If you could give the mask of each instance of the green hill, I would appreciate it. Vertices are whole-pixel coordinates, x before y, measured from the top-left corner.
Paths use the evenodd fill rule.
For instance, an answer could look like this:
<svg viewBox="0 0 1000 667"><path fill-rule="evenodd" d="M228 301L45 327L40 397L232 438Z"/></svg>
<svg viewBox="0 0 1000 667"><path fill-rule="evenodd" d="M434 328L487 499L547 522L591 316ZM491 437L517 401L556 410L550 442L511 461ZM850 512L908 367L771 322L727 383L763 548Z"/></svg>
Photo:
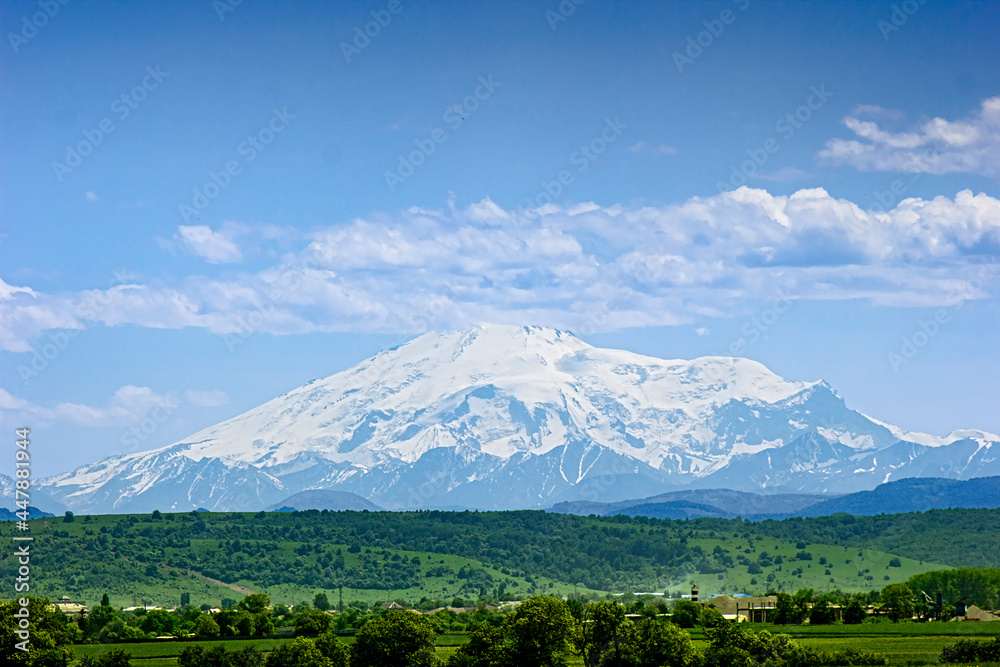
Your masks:
<svg viewBox="0 0 1000 667"><path fill-rule="evenodd" d="M310 600L317 591L333 592L343 585L345 599L375 600L465 597L511 599L536 593L583 591L685 591L693 580L703 594L813 589L869 590L904 581L921 572L967 566L995 566L1000 558L1000 510L953 510L867 517L838 516L752 523L734 519L656 520L643 517L587 517L539 512L389 512L203 513L77 517L73 522L50 518L31 521L35 555L32 560L32 593L54 597L65 595L94 604L106 590L116 605L139 603L176 605L182 592L190 593L192 603L217 605L223 597L239 598L248 591L264 591L283 604ZM9 550L0 562L3 576L14 578L17 564ZM15 531L13 524L3 524L0 536L10 539Z"/></svg>

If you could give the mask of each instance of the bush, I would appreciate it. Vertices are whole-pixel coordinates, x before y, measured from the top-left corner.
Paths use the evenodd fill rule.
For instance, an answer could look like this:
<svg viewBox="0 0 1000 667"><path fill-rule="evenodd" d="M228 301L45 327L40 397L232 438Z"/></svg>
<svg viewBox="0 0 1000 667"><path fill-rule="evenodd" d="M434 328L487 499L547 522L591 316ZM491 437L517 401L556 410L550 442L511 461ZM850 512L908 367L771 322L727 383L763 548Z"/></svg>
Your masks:
<svg viewBox="0 0 1000 667"><path fill-rule="evenodd" d="M1000 636L991 641L979 641L970 639L962 640L943 649L940 658L941 662L950 663L995 662L1000 662Z"/></svg>

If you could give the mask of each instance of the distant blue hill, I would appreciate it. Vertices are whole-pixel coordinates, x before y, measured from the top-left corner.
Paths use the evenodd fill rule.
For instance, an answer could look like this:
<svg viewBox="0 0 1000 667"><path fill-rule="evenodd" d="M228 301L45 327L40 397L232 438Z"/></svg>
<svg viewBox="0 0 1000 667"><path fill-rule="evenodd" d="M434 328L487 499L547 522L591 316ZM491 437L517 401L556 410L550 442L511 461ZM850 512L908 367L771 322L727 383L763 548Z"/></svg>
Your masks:
<svg viewBox="0 0 1000 667"><path fill-rule="evenodd" d="M56 516L54 514L42 511L33 506L28 506L28 517L31 519ZM0 520L5 521L19 520L19 517L16 515L15 510L11 510L4 508L0 508Z"/></svg>
<svg viewBox="0 0 1000 667"><path fill-rule="evenodd" d="M883 484L873 490L832 497L806 494L759 494L718 489L678 491L645 498L608 503L574 501L557 503L548 511L582 515L622 515L669 519L686 519L702 517L727 518L741 517L748 520L778 519L792 517L812 517L843 513L860 516L881 514L913 512L952 508L1000 508L1000 475L963 481L941 478L909 478Z"/></svg>
<svg viewBox="0 0 1000 667"><path fill-rule="evenodd" d="M347 510L358 511L364 510L373 511L381 511L381 508L362 496L353 493L327 490L307 490L292 495L279 502L266 508L266 511L277 511L281 512L315 510L343 511Z"/></svg>
<svg viewBox="0 0 1000 667"><path fill-rule="evenodd" d="M891 482L878 486L875 490L859 492L820 502L809 506L796 515L805 517L822 516L841 512L856 515L868 515L900 513L952 508L1000 508L1000 475L963 481L940 478L909 478Z"/></svg>

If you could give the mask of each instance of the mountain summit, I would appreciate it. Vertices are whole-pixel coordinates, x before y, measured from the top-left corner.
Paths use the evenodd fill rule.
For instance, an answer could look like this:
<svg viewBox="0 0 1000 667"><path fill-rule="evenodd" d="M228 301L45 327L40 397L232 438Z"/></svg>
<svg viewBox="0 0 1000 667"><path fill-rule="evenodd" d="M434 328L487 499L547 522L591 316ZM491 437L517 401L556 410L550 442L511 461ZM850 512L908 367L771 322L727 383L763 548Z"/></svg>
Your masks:
<svg viewBox="0 0 1000 667"><path fill-rule="evenodd" d="M964 478L1000 474L995 437L974 430L943 438L909 433L849 409L827 383L786 381L755 361L730 357L666 360L588 345L570 333L549 328L485 325L461 332L427 334L327 378L309 382L254 409L160 449L110 458L40 481L45 491L78 512L179 511L203 506L215 510L257 510L310 488L356 493L386 508L538 508L569 500L620 500L689 487L724 487L748 491L847 492L870 489L890 479L918 476Z"/></svg>

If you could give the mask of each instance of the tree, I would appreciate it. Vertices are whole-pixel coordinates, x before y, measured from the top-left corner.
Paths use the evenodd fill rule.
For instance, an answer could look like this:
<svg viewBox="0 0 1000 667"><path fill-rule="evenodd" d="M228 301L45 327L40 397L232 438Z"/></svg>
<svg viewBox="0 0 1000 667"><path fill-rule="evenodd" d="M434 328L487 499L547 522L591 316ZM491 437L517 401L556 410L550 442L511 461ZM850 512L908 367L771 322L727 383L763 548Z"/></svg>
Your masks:
<svg viewBox="0 0 1000 667"><path fill-rule="evenodd" d="M107 593L103 593L101 601L100 606L109 607L110 607L110 602L109 597Z"/></svg>
<svg viewBox="0 0 1000 667"><path fill-rule="evenodd" d="M237 607L252 614L259 614L268 610L271 604L269 596L263 593L256 593L245 596L238 604Z"/></svg>
<svg viewBox="0 0 1000 667"><path fill-rule="evenodd" d="M284 644L277 647L269 654L266 663L266 667L331 667L331 661L320 652L313 641L300 636L291 644Z"/></svg>
<svg viewBox="0 0 1000 667"><path fill-rule="evenodd" d="M844 611L843 620L845 624L860 624L863 622L867 615L865 608L861 601L856 598L850 601Z"/></svg>
<svg viewBox="0 0 1000 667"><path fill-rule="evenodd" d="M181 607L186 607L190 606L190 592L183 592L180 597Z"/></svg>
<svg viewBox="0 0 1000 667"><path fill-rule="evenodd" d="M912 591L904 584L890 584L883 588L881 592L880 599L882 603L882 608L887 611L890 618L895 622L906 619L912 618L914 609L914 597Z"/></svg>
<svg viewBox="0 0 1000 667"><path fill-rule="evenodd" d="M313 605L317 610L326 611L330 609L330 604L327 596L325 592L319 592L314 596Z"/></svg>
<svg viewBox="0 0 1000 667"><path fill-rule="evenodd" d="M78 663L78 667L131 667L131 654L126 652L122 649L114 649L96 658L86 656Z"/></svg>
<svg viewBox="0 0 1000 667"><path fill-rule="evenodd" d="M792 596L786 593L780 592L777 595L777 600L774 611L771 616L772 622L779 625L794 624L800 623L802 619L802 614L801 609L796 603Z"/></svg>
<svg viewBox="0 0 1000 667"><path fill-rule="evenodd" d="M331 620L330 615L317 609L305 609L298 614L295 621L295 635L318 635L326 631L329 627Z"/></svg>
<svg viewBox="0 0 1000 667"><path fill-rule="evenodd" d="M626 620L624 609L618 603L611 601L602 601L587 605L583 610L583 615L581 621L578 625L579 630L577 634L578 649L584 659L584 664L588 667L596 667L602 663L602 659L610 649L614 660L620 655L620 631Z"/></svg>
<svg viewBox="0 0 1000 667"><path fill-rule="evenodd" d="M702 611L701 605L695 602L688 600L680 600L674 606L671 617L671 621L678 626L682 628L692 628L700 624Z"/></svg>
<svg viewBox="0 0 1000 667"><path fill-rule="evenodd" d="M322 655L329 659L332 667L348 667L349 663L350 652L348 647L344 641L331 632L327 631L319 636L315 641L316 647Z"/></svg>
<svg viewBox="0 0 1000 667"><path fill-rule="evenodd" d="M555 667L565 665L569 651L569 641L573 628L573 620L565 603L557 598L545 596L534 596L523 602L505 619L504 628L509 644L509 658L510 664L526 667Z"/></svg>
<svg viewBox="0 0 1000 667"><path fill-rule="evenodd" d="M193 630L196 635L200 637L219 636L220 630L218 623L214 620L210 614L201 614L195 622Z"/></svg>
<svg viewBox="0 0 1000 667"><path fill-rule="evenodd" d="M698 665L700 657L695 649L688 633L680 629L676 625L652 618L646 618L638 625L628 646L624 651L628 659L628 664L638 667L692 667Z"/></svg>
<svg viewBox="0 0 1000 667"><path fill-rule="evenodd" d="M0 602L0 664L13 666L18 665L26 665L43 659L58 662L53 664L63 664L62 658L72 659L72 651L68 645L77 639L80 633L76 625L69 622L65 615L53 607L48 599L27 596L28 606L23 608L20 604L20 598L6 602ZM25 613L30 620L30 639L23 636L26 631L19 627L19 617L24 617ZM17 645L22 642L26 642L31 654L17 649Z"/></svg>
<svg viewBox="0 0 1000 667"><path fill-rule="evenodd" d="M71 511L66 511L63 518L63 523L71 523L75 521L74 513Z"/></svg>
<svg viewBox="0 0 1000 667"><path fill-rule="evenodd" d="M423 616L413 612L404 610L389 610L383 616L368 620L360 629L356 635L355 642L351 648L351 667L429 667L435 664L434 651L436 635L429 621Z"/></svg>
<svg viewBox="0 0 1000 667"><path fill-rule="evenodd" d="M446 663L448 667L505 667L510 664L506 658L505 635L502 627L489 623L482 623L469 633L468 642L461 646L453 656Z"/></svg>
<svg viewBox="0 0 1000 667"><path fill-rule="evenodd" d="M832 624L835 619L835 615L833 611L825 600L821 600L814 605L810 612L809 619L810 625L823 625Z"/></svg>
<svg viewBox="0 0 1000 667"><path fill-rule="evenodd" d="M703 627L709 628L716 627L727 622L720 610L713 606L707 606L702 609L702 612L700 622Z"/></svg>

